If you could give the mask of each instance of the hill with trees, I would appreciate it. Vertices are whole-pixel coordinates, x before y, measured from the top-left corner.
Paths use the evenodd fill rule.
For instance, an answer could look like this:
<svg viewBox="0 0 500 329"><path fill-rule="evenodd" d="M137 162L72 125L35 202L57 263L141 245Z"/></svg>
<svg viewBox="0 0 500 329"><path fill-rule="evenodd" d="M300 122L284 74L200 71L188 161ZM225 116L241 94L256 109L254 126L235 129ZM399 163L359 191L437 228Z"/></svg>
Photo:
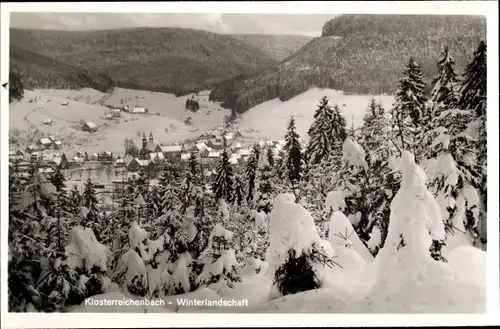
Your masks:
<svg viewBox="0 0 500 329"><path fill-rule="evenodd" d="M61 31L10 29L12 63L16 65L19 71L29 73L33 87L88 87L79 79L78 70L100 73L98 76L109 76L117 87L167 92L182 95L210 87L232 77L242 74L255 74L271 66L276 63L266 52L247 43L228 36L190 29L172 28L135 28L128 29L93 31ZM38 68L42 62L42 68Z"/></svg>
<svg viewBox="0 0 500 329"><path fill-rule="evenodd" d="M276 98L287 100L315 86L321 88L329 88L357 94L371 94L394 93L397 86L394 82L406 64L407 56L412 56L420 65L425 76L429 78L438 74L435 64L445 44L453 51L458 68L463 69L474 48L486 34L486 21L484 17L476 16L429 16L395 15L342 15L326 23L321 37L313 39L298 51L282 62L264 71L252 76L240 76L230 81L225 81L211 91L210 99L216 101L221 101L224 106L241 113L265 101Z"/></svg>
<svg viewBox="0 0 500 329"><path fill-rule="evenodd" d="M268 54L269 57L277 61L282 61L297 51L310 41L311 41L312 37L299 35L279 35L245 34L237 34L231 36L245 42L254 47L261 49Z"/></svg>

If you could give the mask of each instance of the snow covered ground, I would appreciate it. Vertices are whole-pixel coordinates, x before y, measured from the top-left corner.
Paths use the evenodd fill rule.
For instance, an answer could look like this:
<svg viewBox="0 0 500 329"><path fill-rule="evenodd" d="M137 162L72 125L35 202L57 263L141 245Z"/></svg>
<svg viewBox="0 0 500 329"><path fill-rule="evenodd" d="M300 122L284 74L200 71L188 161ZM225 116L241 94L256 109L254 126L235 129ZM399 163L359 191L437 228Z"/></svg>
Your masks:
<svg viewBox="0 0 500 329"><path fill-rule="evenodd" d="M294 116L298 133L305 139L307 136L307 132L313 121L313 116L319 102L323 96L327 96L330 101L329 105L338 105L347 121L349 129L353 119L355 126L360 126L367 107L371 98L382 102L383 106L387 109L392 106L394 99L392 96L384 95L347 95L340 91L329 89L323 89L313 88L284 102L278 99L274 99L260 104L252 108L243 114L240 120L239 126L242 131L253 130L255 137L266 137L272 140L278 140L283 138L290 117Z"/></svg>
<svg viewBox="0 0 500 329"><path fill-rule="evenodd" d="M76 150L90 153L101 152L105 150L120 154L124 152L124 138L132 138L138 146L141 140L137 132L153 132L156 142L160 144L167 144L177 142L196 137L203 133L222 125L224 117L230 114L228 110L221 109L219 105L209 101L206 92L197 96L200 102L200 110L195 113L185 110L185 102L189 96L177 97L171 94L129 90L117 88L110 96L88 88L80 90L26 90L24 99L19 102L11 103L9 109L9 125L11 130L15 129L21 131L19 142L23 148L30 144L34 144L38 140L30 140L27 130L37 128L41 133L40 137L54 136L63 142L61 151L72 155ZM106 120L105 115L111 112L106 105L121 107L126 105L147 107L152 114L148 115L132 114L122 112L122 118L115 120ZM91 121L99 126L98 131L92 134L81 131L80 120ZM189 125L184 124L184 120L191 116L193 124ZM46 125L41 122L47 119L52 119L52 125ZM62 104L67 101L67 105Z"/></svg>

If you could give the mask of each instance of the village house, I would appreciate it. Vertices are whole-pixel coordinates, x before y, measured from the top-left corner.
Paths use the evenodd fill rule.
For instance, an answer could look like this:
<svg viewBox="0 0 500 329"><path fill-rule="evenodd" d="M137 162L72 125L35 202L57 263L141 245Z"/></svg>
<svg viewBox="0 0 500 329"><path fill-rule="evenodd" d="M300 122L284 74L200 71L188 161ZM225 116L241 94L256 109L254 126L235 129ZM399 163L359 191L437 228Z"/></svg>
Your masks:
<svg viewBox="0 0 500 329"><path fill-rule="evenodd" d="M127 165L135 158L132 155L128 154L124 156L123 161L125 165Z"/></svg>
<svg viewBox="0 0 500 329"><path fill-rule="evenodd" d="M143 169L147 172L150 177L155 170L155 165L153 161L149 160L139 160L138 158L134 158L127 166L127 170L131 172L137 172Z"/></svg>
<svg viewBox="0 0 500 329"><path fill-rule="evenodd" d="M47 167L43 168L39 168L38 171L38 172L45 175L49 177L53 175L55 172L55 170L51 167Z"/></svg>
<svg viewBox="0 0 500 329"><path fill-rule="evenodd" d="M9 160L22 160L24 156L24 152L21 150L17 150L15 151L9 151Z"/></svg>
<svg viewBox="0 0 500 329"><path fill-rule="evenodd" d="M231 147L231 149L233 152L237 152L242 149L242 145L238 142L234 143Z"/></svg>
<svg viewBox="0 0 500 329"><path fill-rule="evenodd" d="M181 145L171 145L167 146L161 146L161 151L164 155L165 158L169 158L170 160L175 161L180 160L181 156L181 154L184 150L183 146Z"/></svg>
<svg viewBox="0 0 500 329"><path fill-rule="evenodd" d="M49 118L42 121L42 123L46 125L52 125L53 122L52 119Z"/></svg>
<svg viewBox="0 0 500 329"><path fill-rule="evenodd" d="M54 150L55 148L56 150L61 149L62 145L62 142L58 140L54 140L53 143Z"/></svg>
<svg viewBox="0 0 500 329"><path fill-rule="evenodd" d="M143 114L148 113L148 110L144 107L137 106L133 107L130 111L130 113L139 114Z"/></svg>
<svg viewBox="0 0 500 329"><path fill-rule="evenodd" d="M68 106L69 104L69 102L68 101L65 101L61 102L61 105L64 106Z"/></svg>
<svg viewBox="0 0 500 329"><path fill-rule="evenodd" d="M202 149L202 150L198 152L201 158L207 158L209 156L211 149L207 148L206 148Z"/></svg>
<svg viewBox="0 0 500 329"><path fill-rule="evenodd" d="M241 132L239 131L237 131L234 135L235 138L241 138L242 136Z"/></svg>
<svg viewBox="0 0 500 329"><path fill-rule="evenodd" d="M191 153L182 153L181 156L181 161L183 162L187 162L189 159L191 155Z"/></svg>
<svg viewBox="0 0 500 329"><path fill-rule="evenodd" d="M112 120L114 118L113 114L105 114L105 119L108 120Z"/></svg>
<svg viewBox="0 0 500 329"><path fill-rule="evenodd" d="M27 146L25 150L28 153L32 153L32 152L36 151L37 147L35 145L31 144L32 145Z"/></svg>
<svg viewBox="0 0 500 329"><path fill-rule="evenodd" d="M98 127L97 125L92 122L85 122L82 127L82 131L86 131L92 133L97 131Z"/></svg>
<svg viewBox="0 0 500 329"><path fill-rule="evenodd" d="M113 109L112 112L112 116L117 118L121 117L121 110L119 109Z"/></svg>
<svg viewBox="0 0 500 329"><path fill-rule="evenodd" d="M44 137L45 138L41 138L38 142L38 145L44 148L48 148L52 146L53 142L48 138Z"/></svg>
<svg viewBox="0 0 500 329"><path fill-rule="evenodd" d="M111 164L113 161L113 153L109 151L105 151L103 152L98 154L98 158L97 160L102 163L104 163Z"/></svg>
<svg viewBox="0 0 500 329"><path fill-rule="evenodd" d="M117 159L115 162L115 166L120 167L126 166L125 165L125 160L123 159Z"/></svg>
<svg viewBox="0 0 500 329"><path fill-rule="evenodd" d="M161 151L159 152L155 152L149 153L150 160L158 162L160 162L164 160L164 155Z"/></svg>

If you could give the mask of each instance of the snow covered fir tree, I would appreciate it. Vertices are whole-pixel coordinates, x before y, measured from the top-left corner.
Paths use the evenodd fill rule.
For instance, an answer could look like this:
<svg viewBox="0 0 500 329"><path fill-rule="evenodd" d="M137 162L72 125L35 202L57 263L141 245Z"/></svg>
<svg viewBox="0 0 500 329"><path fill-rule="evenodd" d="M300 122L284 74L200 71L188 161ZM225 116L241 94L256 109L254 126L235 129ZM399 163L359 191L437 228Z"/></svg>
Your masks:
<svg viewBox="0 0 500 329"><path fill-rule="evenodd" d="M487 245L486 43L480 41L467 64L462 67L454 61L454 48L443 47L440 57L435 59L435 76L428 76L428 68L419 66L418 56L407 56L399 80L394 80L394 105L370 96L357 108L359 121L347 122L351 115L341 98L325 97L301 103L309 106L310 118L291 112L286 114L286 125L276 127L282 140L271 141L253 131L251 137L237 137L229 131L244 115L235 114L232 122L225 122L208 150L195 143L187 147L175 145L163 156L152 139L144 147L136 161L139 169L115 182L119 191L108 198L99 179L82 175L76 181L63 166L55 166L53 174L47 175L37 159L31 158L26 172L20 172L17 163L9 169L8 304L10 312L92 312L83 305L86 298L103 299L166 300L164 307L116 308L116 312L197 312L205 308L177 305L176 299L189 298L204 300L247 298L249 305L243 312L400 313L480 313L486 310L485 264ZM147 170L149 160L159 164L154 174ZM221 307L217 311L238 312L242 309ZM243 150L241 158L232 157L233 149ZM200 100L199 116L205 110Z"/></svg>

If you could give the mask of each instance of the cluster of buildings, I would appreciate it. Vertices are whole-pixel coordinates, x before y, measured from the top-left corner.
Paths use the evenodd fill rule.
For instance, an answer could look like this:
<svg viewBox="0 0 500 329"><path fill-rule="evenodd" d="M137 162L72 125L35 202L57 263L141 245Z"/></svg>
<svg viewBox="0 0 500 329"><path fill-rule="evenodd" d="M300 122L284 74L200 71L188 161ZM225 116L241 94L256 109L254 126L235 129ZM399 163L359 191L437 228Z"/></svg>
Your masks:
<svg viewBox="0 0 500 329"><path fill-rule="evenodd" d="M90 154L78 151L70 158L63 154L58 152L61 146L61 142L51 136L40 139L36 145L30 145L25 151L19 150L9 152L9 168L19 173L28 173L34 160L39 172L49 175L55 172L57 166L66 169L85 169L107 166L112 168L117 172L123 172L121 183L142 170L146 172L150 178L155 178L161 173L166 160L182 168L186 166L192 153L197 154L200 164L207 179L215 174L216 165L221 156L224 147L229 155L229 162L235 166L244 165L252 153L250 146L242 145L243 136L239 131L231 132L224 131L221 127L214 131L200 136L196 140L182 144L178 143L170 145L161 145L155 142L153 133L149 133L149 139L143 132L141 146L135 154L126 154L123 158L110 151ZM259 141L260 147L272 149L276 155L283 149L285 141Z"/></svg>

